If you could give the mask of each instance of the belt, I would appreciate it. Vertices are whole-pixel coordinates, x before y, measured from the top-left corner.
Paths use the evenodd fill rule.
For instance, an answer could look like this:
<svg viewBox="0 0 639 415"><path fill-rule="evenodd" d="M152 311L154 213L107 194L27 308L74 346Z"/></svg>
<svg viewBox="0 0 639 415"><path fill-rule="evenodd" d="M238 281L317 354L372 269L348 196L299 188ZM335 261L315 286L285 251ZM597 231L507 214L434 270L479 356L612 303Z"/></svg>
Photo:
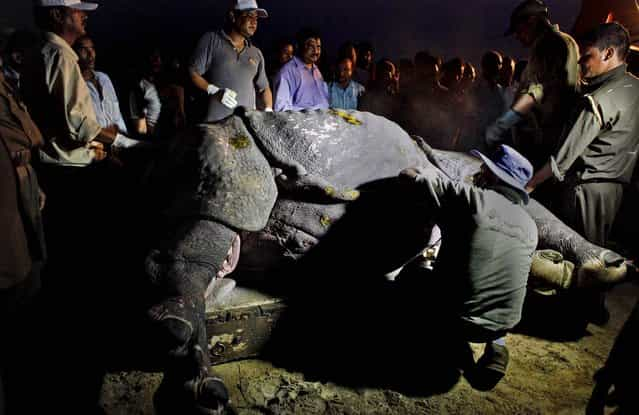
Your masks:
<svg viewBox="0 0 639 415"><path fill-rule="evenodd" d="M628 185L629 183L620 179L606 179L602 178L600 179L594 178L592 179L581 180L576 184L580 184L601 183L611 183L624 185Z"/></svg>
<svg viewBox="0 0 639 415"><path fill-rule="evenodd" d="M11 152L10 156L14 166L15 167L25 166L31 163L32 156L30 150L21 150L23 151Z"/></svg>

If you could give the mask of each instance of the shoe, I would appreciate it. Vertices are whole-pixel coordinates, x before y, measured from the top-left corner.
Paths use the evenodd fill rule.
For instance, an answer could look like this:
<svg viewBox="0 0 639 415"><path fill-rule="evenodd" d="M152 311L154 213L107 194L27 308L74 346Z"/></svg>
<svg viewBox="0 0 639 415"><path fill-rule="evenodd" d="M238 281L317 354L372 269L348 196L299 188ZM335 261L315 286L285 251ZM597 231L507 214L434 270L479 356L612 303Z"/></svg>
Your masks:
<svg viewBox="0 0 639 415"><path fill-rule="evenodd" d="M482 391L488 391L493 389L499 383L506 373L509 360L509 353L507 347L494 343L487 343L483 354L469 373L465 373L465 376L473 388Z"/></svg>

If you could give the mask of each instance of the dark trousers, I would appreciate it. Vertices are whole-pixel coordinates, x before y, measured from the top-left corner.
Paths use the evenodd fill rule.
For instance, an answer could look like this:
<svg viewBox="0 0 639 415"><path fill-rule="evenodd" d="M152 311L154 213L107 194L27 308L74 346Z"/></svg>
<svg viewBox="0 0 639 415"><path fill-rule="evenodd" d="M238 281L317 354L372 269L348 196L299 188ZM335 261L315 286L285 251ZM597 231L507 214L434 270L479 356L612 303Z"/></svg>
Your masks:
<svg viewBox="0 0 639 415"><path fill-rule="evenodd" d="M37 369L37 355L36 351L38 327L37 314L37 298L40 288L40 263L34 263L31 273L26 279L15 286L5 290L0 290L0 411L0 415L8 415L28 413L35 396L29 395L36 390L36 385L29 383L38 378Z"/></svg>
<svg viewBox="0 0 639 415"><path fill-rule="evenodd" d="M562 220L592 243L605 247L616 216L621 205L623 194L623 185L615 182L591 182L574 185L561 186L560 196L557 200L558 205L555 211Z"/></svg>

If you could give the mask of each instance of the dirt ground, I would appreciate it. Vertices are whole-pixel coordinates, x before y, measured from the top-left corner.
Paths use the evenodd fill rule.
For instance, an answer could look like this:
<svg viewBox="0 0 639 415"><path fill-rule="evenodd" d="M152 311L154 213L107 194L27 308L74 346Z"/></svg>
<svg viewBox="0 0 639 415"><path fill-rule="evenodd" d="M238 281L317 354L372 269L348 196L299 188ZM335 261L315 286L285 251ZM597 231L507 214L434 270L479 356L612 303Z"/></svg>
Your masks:
<svg viewBox="0 0 639 415"><path fill-rule="evenodd" d="M639 286L627 284L616 288L608 295L611 321L604 327L589 325L585 336L573 341L553 341L522 334L509 334L508 341L511 357L508 375L492 392L474 391L463 377L455 380L447 392L419 394L420 379L427 380L431 371L416 363L414 367L401 360L402 367L396 368L397 373L404 373L414 384L410 394L397 392L406 388L368 387L364 381L359 385L339 385L327 376L320 382L305 373L290 371L263 360L247 360L221 365L216 368L225 380L232 397L232 413L251 415L266 414L501 414L553 414L557 415L582 414L593 387L592 375L604 362L616 336L635 303L639 292ZM103 388L101 404L107 415L125 414L140 415L152 414L152 393L161 380L161 373L122 372L109 375ZM482 351L480 345L472 345L473 353L476 359ZM311 355L299 351L298 359L312 359ZM370 361L370 367L373 372L377 363ZM388 360L387 355L379 358Z"/></svg>

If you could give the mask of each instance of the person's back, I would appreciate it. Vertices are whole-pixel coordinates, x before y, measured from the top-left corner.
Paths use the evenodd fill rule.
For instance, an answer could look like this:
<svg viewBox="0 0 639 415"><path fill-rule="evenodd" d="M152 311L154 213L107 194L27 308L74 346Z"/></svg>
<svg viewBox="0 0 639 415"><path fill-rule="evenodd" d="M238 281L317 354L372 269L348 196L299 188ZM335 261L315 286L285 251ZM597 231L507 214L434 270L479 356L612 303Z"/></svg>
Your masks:
<svg viewBox="0 0 639 415"><path fill-rule="evenodd" d="M442 246L437 259L436 267L450 277L450 282L456 286L455 293L459 300L459 311L468 321L496 330L510 329L516 325L520 319L532 257L537 244L536 224L524 209L516 196L507 189L501 187L498 192L492 189L480 189L468 187L466 195L470 203L459 208L449 207L438 222L443 234ZM469 276L462 284L455 278Z"/></svg>
<svg viewBox="0 0 639 415"><path fill-rule="evenodd" d="M504 337L520 320L532 258L538 242L537 225L522 207L530 201L525 187L532 175L532 164L508 145L499 145L490 158L477 151L470 152L483 161L480 171L474 176L473 185L452 181L442 172L431 166L421 169L408 169L400 172L400 178L415 184L417 201L433 215L433 222L440 227L442 236L441 248L434 267L434 274L428 277L446 296L447 300L442 306L442 313L452 313L458 320L451 329L457 331L469 342L486 342L484 353L474 366L464 368L464 374L474 387L486 390L495 386L506 372L509 356Z"/></svg>

